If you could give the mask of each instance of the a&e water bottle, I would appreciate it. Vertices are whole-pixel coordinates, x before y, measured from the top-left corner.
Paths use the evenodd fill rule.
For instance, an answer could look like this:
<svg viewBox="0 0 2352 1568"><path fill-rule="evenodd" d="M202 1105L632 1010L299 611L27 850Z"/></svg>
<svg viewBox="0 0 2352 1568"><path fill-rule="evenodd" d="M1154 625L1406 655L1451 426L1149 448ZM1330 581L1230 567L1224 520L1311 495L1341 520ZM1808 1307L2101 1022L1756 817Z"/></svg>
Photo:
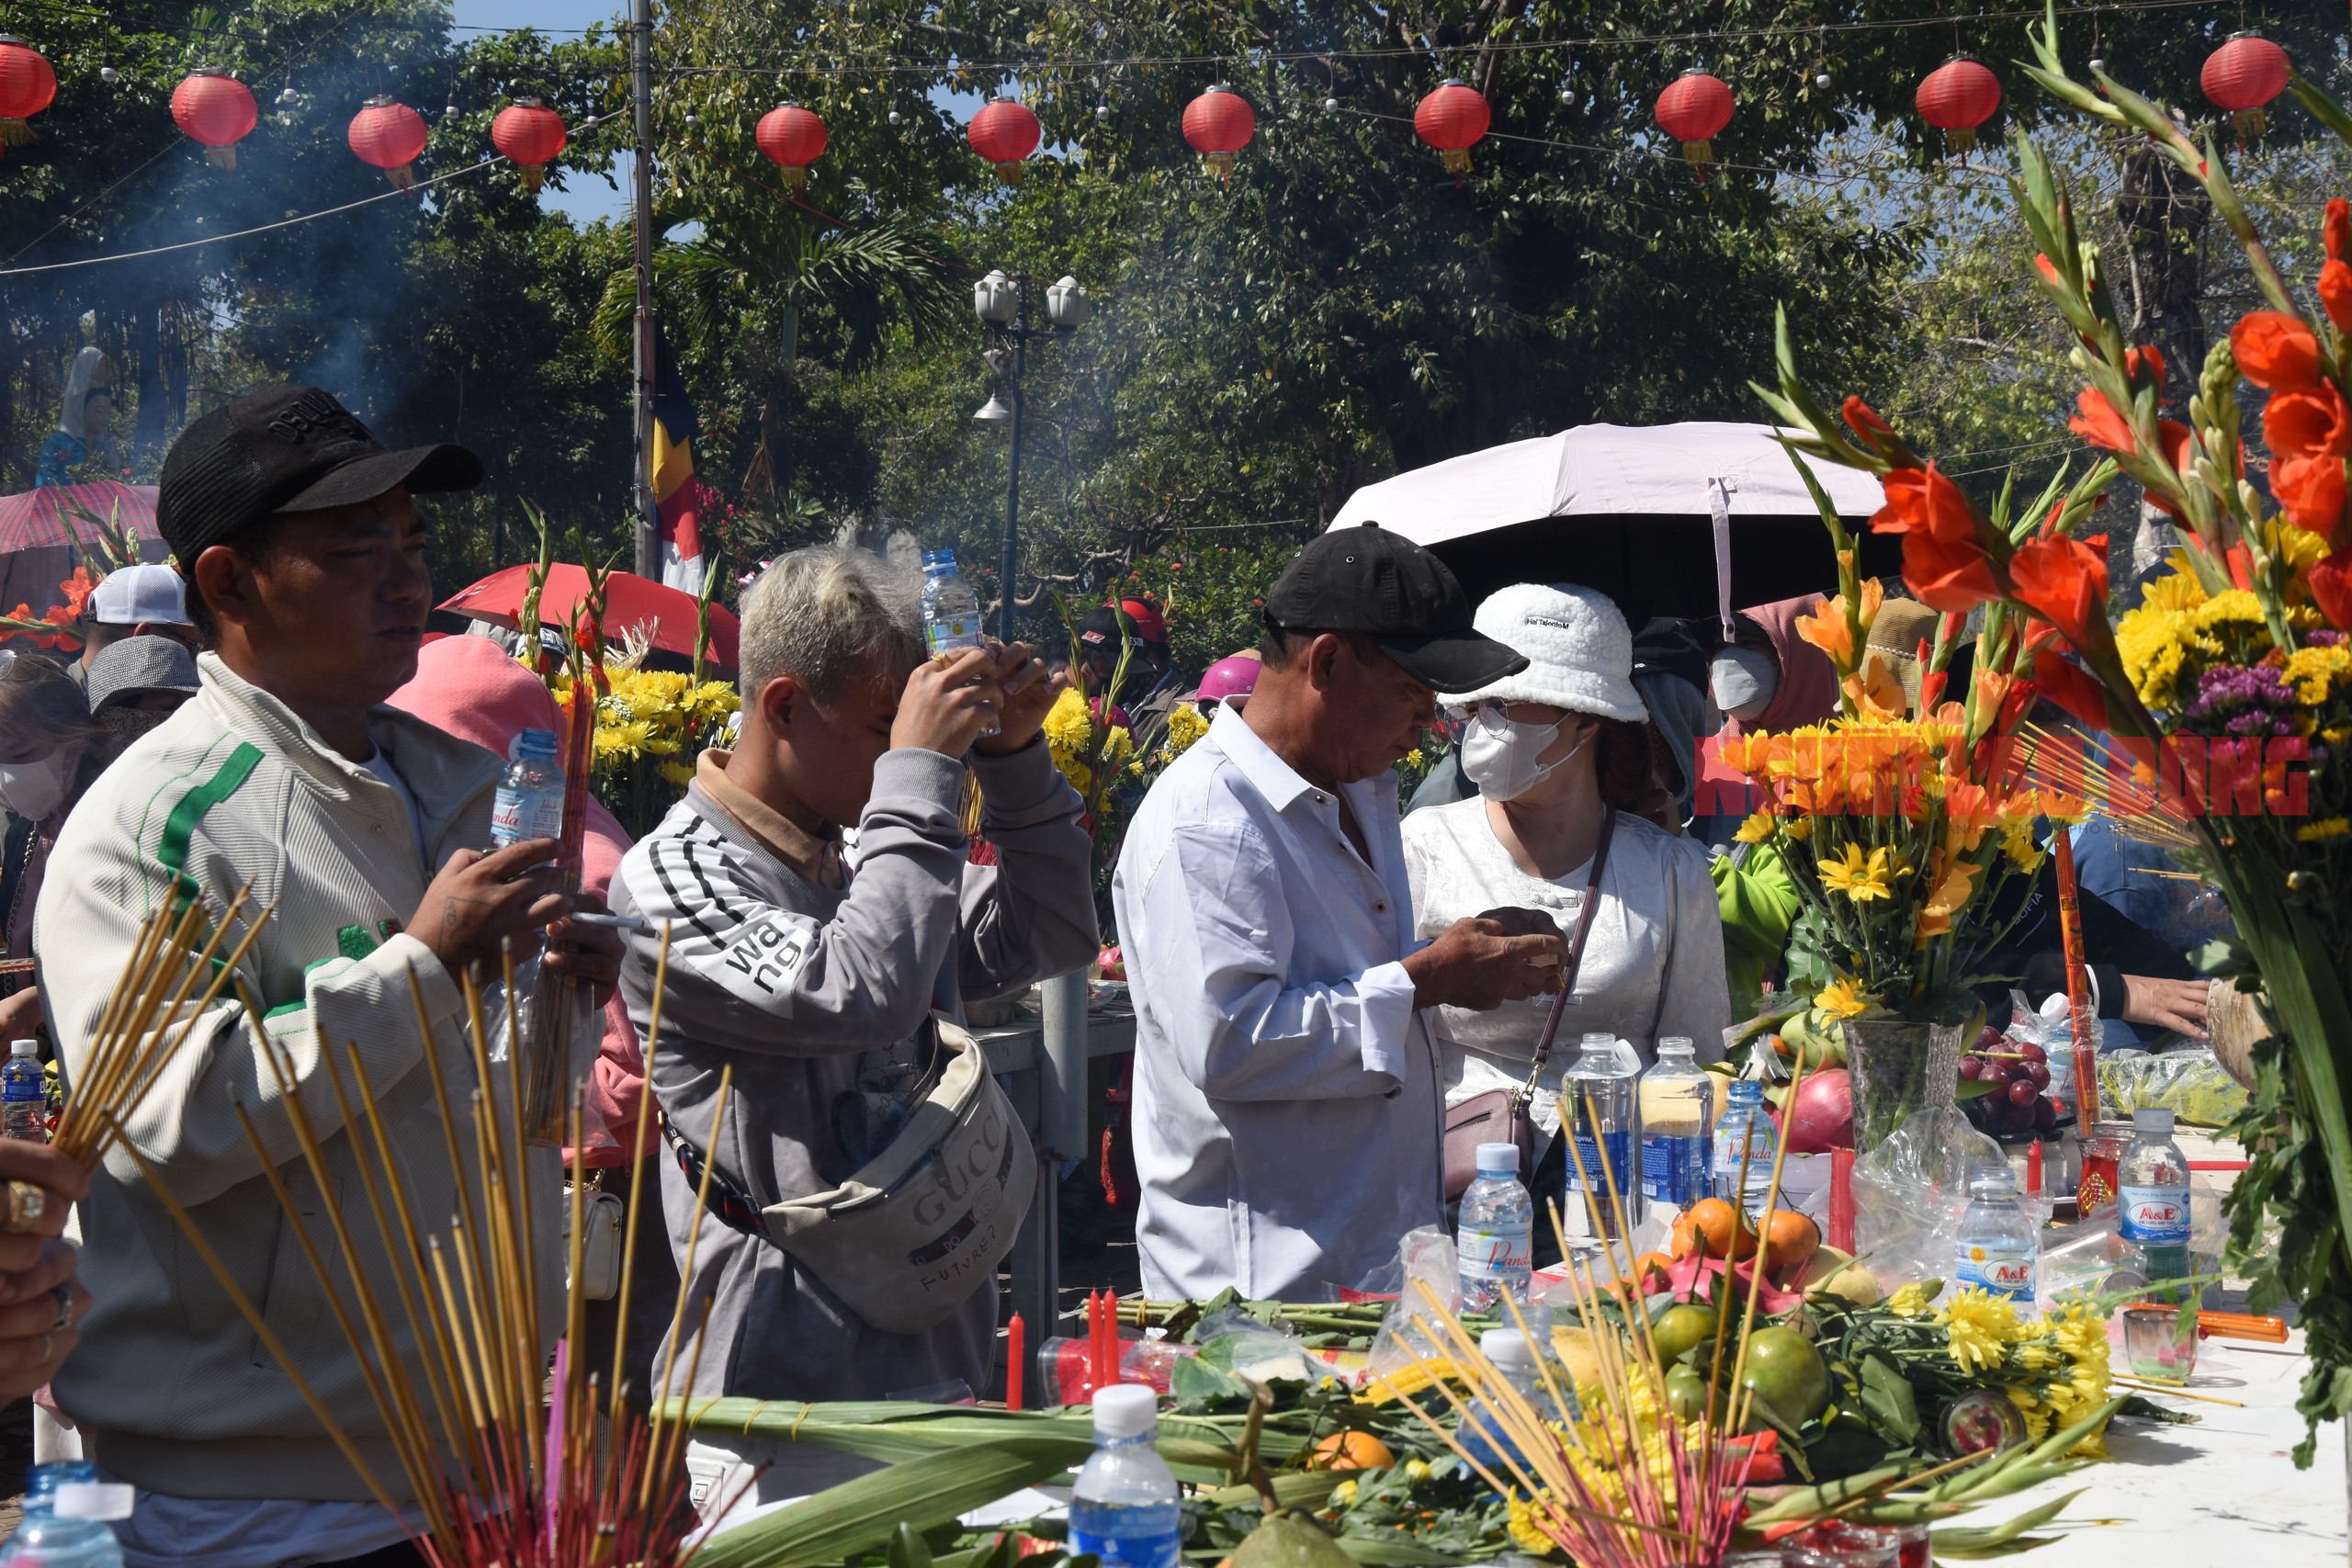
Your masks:
<svg viewBox="0 0 2352 1568"><path fill-rule="evenodd" d="M2032 1315L2036 1310L2039 1278L2039 1247L2036 1225L2021 1203L2012 1173L2006 1164L1977 1168L1969 1180L1970 1203L1963 1215L1956 1242L1955 1278L1961 1287L1975 1287L2010 1301L2021 1315Z"/></svg>
<svg viewBox="0 0 2352 1568"><path fill-rule="evenodd" d="M130 1517L135 1493L131 1485L81 1479L60 1479L46 1496L26 1495L22 1522L0 1555L0 1568L122 1568L125 1560L110 1522Z"/></svg>
<svg viewBox="0 0 2352 1568"><path fill-rule="evenodd" d="M526 728L510 742L508 764L499 782L494 799L492 834L494 843L501 848L527 840L558 838L560 830L564 783L556 734L550 730Z"/></svg>
<svg viewBox="0 0 2352 1568"><path fill-rule="evenodd" d="M1763 1110L1762 1085L1751 1079L1734 1079L1726 1088L1727 1109L1714 1129L1711 1179L1714 1197L1741 1204L1751 1223L1760 1223L1767 1208L1777 1146L1776 1127Z"/></svg>
<svg viewBox="0 0 2352 1568"><path fill-rule="evenodd" d="M1520 1150L1512 1142L1480 1143L1476 1153L1477 1177L1464 1192L1459 1204L1456 1247L1463 1313L1493 1311L1506 1292L1524 1306L1532 1271L1533 1201L1519 1178Z"/></svg>
<svg viewBox="0 0 2352 1568"><path fill-rule="evenodd" d="M1645 1199L1678 1211L1707 1195L1713 1100L1711 1076L1695 1065L1693 1041L1681 1037L1666 1037L1657 1043L1657 1061L1639 1081L1639 1107L1643 1132L1642 1188Z"/></svg>
<svg viewBox="0 0 2352 1568"><path fill-rule="evenodd" d="M1157 1394L1150 1385L1125 1383L1099 1389L1092 1404L1096 1448L1079 1473L1067 1516L1070 1552L1094 1555L1103 1568L1178 1568L1181 1544L1181 1515L1178 1486L1168 1466L1156 1450Z"/></svg>
<svg viewBox="0 0 2352 1568"><path fill-rule="evenodd" d="M0 1067L0 1136L35 1143L47 1143L45 1074L38 1055L38 1043L30 1038L13 1041L6 1066Z"/></svg>
<svg viewBox="0 0 2352 1568"><path fill-rule="evenodd" d="M2184 1280L2191 1273L2188 1253L2191 1220L2188 1166L2173 1135L2175 1114L2171 1108L2151 1107L2133 1111L2134 1136L2118 1167L2119 1233L2143 1278L2153 1287Z"/></svg>
<svg viewBox="0 0 2352 1568"><path fill-rule="evenodd" d="M1595 1223L1595 1235L1618 1239L1621 1213L1625 1226L1638 1225L1642 1220L1641 1171L1636 1158L1644 1135L1637 1091L1642 1065L1632 1045L1606 1032L1588 1032L1581 1037L1579 1054L1564 1074L1558 1095L1562 1127L1574 1140L1566 1160L1566 1182L1573 1204Z"/></svg>

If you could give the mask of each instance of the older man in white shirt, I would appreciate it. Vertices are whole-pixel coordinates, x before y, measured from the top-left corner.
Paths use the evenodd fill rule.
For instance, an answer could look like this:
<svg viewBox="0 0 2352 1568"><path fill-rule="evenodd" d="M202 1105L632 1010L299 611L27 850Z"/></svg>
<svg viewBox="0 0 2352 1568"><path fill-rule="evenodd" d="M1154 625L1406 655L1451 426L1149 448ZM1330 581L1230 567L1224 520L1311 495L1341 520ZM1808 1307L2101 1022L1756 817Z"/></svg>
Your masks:
<svg viewBox="0 0 2352 1568"><path fill-rule="evenodd" d="M1144 1288L1154 1296L1326 1298L1393 1259L1400 1235L1443 1218L1442 1069L1419 1010L1441 1003L1480 1010L1555 988L1562 942L1546 916L1511 909L1455 922L1426 945L1417 945L1391 770L1434 720L1436 690L1468 690L1524 669L1524 658L1474 630L1467 599L1443 564L1408 540L1371 525L1325 535L1304 549L1266 600L1262 670L1247 710L1221 710L1209 731L1157 782L1128 829L1114 882L1114 901L1138 1017L1133 1131L1142 1193L1138 1234Z"/></svg>

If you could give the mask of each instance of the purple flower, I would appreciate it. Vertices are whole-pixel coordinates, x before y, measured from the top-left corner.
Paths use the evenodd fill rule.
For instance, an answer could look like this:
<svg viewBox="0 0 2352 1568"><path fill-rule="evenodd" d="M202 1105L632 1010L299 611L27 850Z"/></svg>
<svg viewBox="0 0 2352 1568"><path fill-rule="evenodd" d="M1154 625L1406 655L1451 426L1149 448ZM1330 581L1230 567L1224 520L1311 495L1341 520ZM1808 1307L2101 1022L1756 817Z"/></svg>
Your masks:
<svg viewBox="0 0 2352 1568"><path fill-rule="evenodd" d="M2278 671L2266 667L2219 665L2205 670L2198 679L2198 696L2183 714L2191 729L2240 736L2285 735L2296 733L2292 716L2297 707L2296 694Z"/></svg>

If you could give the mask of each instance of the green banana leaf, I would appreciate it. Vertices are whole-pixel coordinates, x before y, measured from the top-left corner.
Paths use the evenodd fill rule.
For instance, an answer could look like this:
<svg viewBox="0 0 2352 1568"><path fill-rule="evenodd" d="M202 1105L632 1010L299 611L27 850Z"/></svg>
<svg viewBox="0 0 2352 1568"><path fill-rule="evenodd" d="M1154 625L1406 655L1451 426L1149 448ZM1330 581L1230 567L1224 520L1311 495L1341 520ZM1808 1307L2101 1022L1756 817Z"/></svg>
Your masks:
<svg viewBox="0 0 2352 1568"><path fill-rule="evenodd" d="M1092 1442L1091 1416L1087 1410L1010 1411L893 1402L804 1403L733 1398L673 1399L661 1404L664 1420L683 1420L690 1428L713 1434L816 1444L889 1464L1004 1438L1039 1437ZM1163 1415L1156 1447L1181 1479L1206 1483L1223 1482L1239 1473L1240 1461L1230 1434L1216 1425ZM1261 1451L1277 1464L1302 1445L1296 1438L1263 1443Z"/></svg>
<svg viewBox="0 0 2352 1568"><path fill-rule="evenodd" d="M1094 1447L1091 1436L1082 1439L1054 1436L1006 1438L923 1455L842 1483L775 1514L720 1531L695 1555L696 1568L816 1568L888 1543L903 1523L922 1531L1080 1465Z"/></svg>

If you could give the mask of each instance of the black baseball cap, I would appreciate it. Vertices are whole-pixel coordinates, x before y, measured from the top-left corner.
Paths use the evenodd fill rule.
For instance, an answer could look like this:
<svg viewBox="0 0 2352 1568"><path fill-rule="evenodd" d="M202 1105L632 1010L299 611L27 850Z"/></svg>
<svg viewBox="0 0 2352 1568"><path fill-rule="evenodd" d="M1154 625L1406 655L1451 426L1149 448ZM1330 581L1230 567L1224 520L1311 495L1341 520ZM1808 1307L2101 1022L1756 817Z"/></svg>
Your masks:
<svg viewBox="0 0 2352 1568"><path fill-rule="evenodd" d="M1139 628L1132 618L1117 607L1105 605L1093 610L1079 623L1079 640L1091 649L1116 648L1125 641L1140 645L1143 640Z"/></svg>
<svg viewBox="0 0 2352 1568"><path fill-rule="evenodd" d="M1452 571L1430 552L1373 521L1357 527L1334 529L1311 541L1292 562L1264 601L1265 618L1286 630L1363 633L1405 671L1438 692L1470 692L1526 669L1530 660L1511 648L1476 630L1468 599Z"/></svg>
<svg viewBox="0 0 2352 1568"><path fill-rule="evenodd" d="M185 568L207 547L222 543L273 514L320 511L367 502L405 484L413 492L470 490L486 477L480 457L462 446L442 444L391 451L329 393L317 388L286 385L251 393L191 422L170 447L162 468L156 513L157 529Z"/></svg>

